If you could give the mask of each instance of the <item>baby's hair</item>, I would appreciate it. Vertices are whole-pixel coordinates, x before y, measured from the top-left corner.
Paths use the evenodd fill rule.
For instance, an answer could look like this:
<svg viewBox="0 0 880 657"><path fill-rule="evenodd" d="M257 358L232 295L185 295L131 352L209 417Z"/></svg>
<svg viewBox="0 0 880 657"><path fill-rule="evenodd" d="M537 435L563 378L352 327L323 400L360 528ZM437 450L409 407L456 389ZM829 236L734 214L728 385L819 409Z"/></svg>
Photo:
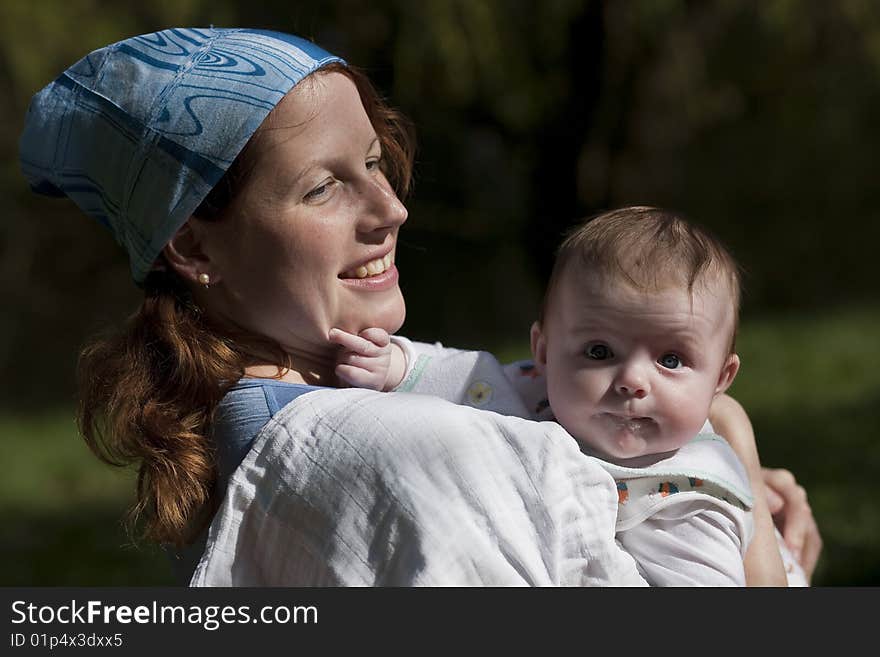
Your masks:
<svg viewBox="0 0 880 657"><path fill-rule="evenodd" d="M706 283L718 280L727 283L733 315L733 324L730 351L734 350L740 303L740 267L722 242L709 231L686 220L679 214L653 207L635 206L608 211L587 219L569 232L558 249L538 320L543 323L555 290L562 276L576 264L585 272L602 280L624 281L638 291L655 292L670 286L685 285L690 295L698 282Z"/></svg>

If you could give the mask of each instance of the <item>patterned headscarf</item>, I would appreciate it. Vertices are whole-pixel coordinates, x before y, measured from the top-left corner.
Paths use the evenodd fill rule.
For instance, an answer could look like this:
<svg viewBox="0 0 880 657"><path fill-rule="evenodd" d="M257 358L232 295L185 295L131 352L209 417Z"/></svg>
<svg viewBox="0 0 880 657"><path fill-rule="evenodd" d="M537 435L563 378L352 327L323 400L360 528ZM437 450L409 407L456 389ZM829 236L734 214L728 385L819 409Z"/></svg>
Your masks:
<svg viewBox="0 0 880 657"><path fill-rule="evenodd" d="M177 28L130 38L88 54L32 98L19 146L22 171L36 193L70 197L83 211L108 227L129 255L132 277L142 283L159 253L220 179L264 119L292 87L314 71L330 63L344 61L304 39L282 33L251 29Z"/></svg>

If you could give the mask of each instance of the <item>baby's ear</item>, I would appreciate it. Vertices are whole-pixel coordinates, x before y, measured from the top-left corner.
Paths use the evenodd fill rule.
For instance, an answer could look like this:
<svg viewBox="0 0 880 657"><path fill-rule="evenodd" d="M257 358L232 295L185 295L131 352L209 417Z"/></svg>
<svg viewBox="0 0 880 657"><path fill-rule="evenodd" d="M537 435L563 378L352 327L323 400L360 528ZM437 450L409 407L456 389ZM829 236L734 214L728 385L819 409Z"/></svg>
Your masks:
<svg viewBox="0 0 880 657"><path fill-rule="evenodd" d="M539 321L535 321L531 326L530 335L530 340L532 356L535 367L539 373L543 373L546 362L546 340Z"/></svg>
<svg viewBox="0 0 880 657"><path fill-rule="evenodd" d="M720 394L726 391L733 382L737 374L740 367L740 360L737 354L730 354L727 358L723 366L719 375L718 383L715 390L715 394Z"/></svg>

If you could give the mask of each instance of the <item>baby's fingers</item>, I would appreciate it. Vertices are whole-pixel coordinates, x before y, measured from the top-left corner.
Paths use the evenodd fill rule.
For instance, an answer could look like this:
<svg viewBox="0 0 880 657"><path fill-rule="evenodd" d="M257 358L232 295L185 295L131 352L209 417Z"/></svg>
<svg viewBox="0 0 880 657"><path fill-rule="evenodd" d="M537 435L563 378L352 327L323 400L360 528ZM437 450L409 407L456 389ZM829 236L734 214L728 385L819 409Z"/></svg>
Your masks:
<svg viewBox="0 0 880 657"><path fill-rule="evenodd" d="M386 330L379 328L369 328L360 332L359 336L368 340L378 347L387 347L390 342L390 336Z"/></svg>
<svg viewBox="0 0 880 657"><path fill-rule="evenodd" d="M377 345L365 337L361 337L365 333L374 329L368 329L359 335L355 335L333 327L328 333L328 340L333 343L339 345L352 352L365 356L375 356L380 354L383 347L387 345Z"/></svg>
<svg viewBox="0 0 880 657"><path fill-rule="evenodd" d="M356 366L345 364L338 364L335 369L336 376L350 386L360 388L376 390L381 390L383 382L376 373Z"/></svg>

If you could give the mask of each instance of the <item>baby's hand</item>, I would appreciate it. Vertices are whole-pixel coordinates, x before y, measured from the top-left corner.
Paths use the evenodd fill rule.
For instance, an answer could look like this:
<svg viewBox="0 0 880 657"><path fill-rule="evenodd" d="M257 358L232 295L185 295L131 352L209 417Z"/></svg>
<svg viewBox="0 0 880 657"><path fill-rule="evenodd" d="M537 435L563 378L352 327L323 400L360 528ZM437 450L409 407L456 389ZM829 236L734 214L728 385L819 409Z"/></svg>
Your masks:
<svg viewBox="0 0 880 657"><path fill-rule="evenodd" d="M350 386L381 391L391 390L399 384L405 369L405 358L399 347L391 343L389 334L385 330L378 328L368 328L356 335L334 328L328 332L328 339L343 348L339 353L335 370L336 376Z"/></svg>

